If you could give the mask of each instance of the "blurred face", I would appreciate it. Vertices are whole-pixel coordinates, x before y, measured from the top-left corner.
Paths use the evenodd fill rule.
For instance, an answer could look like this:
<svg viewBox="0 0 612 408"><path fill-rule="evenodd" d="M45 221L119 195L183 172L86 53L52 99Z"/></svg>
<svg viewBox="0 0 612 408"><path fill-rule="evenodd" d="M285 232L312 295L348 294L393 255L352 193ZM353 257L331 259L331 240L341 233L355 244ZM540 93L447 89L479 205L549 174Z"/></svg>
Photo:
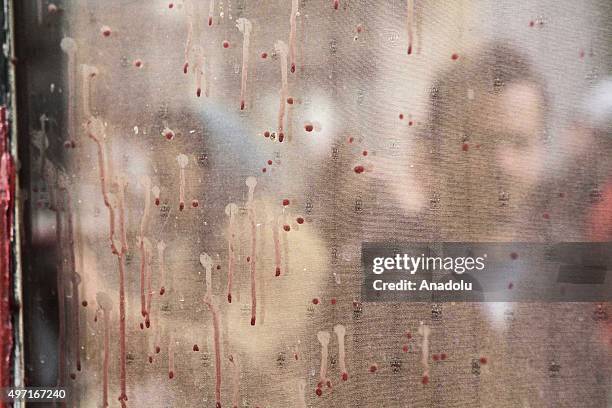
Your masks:
<svg viewBox="0 0 612 408"><path fill-rule="evenodd" d="M543 159L540 137L543 123L543 98L538 88L533 84L526 82L509 83L500 94L496 96L486 109L487 113L488 130L495 136L497 148L495 154L495 158L499 167L505 175L522 186L531 185L537 182L541 175Z"/></svg>

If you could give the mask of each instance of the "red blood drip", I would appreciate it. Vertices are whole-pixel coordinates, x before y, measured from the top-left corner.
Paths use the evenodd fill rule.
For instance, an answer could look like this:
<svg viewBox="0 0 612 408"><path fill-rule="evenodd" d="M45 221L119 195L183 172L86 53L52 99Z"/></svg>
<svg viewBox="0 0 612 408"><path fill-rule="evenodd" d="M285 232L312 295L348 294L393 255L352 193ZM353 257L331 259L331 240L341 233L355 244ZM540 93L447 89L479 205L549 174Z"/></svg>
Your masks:
<svg viewBox="0 0 612 408"><path fill-rule="evenodd" d="M354 172L358 174L360 174L364 172L365 170L364 166L360 165L354 167Z"/></svg>
<svg viewBox="0 0 612 408"><path fill-rule="evenodd" d="M164 133L165 138L170 141L171 140L174 138L175 134L173 131L169 130Z"/></svg>
<svg viewBox="0 0 612 408"><path fill-rule="evenodd" d="M173 3L169 3L168 5L169 9L171 9L175 6L174 5Z"/></svg>
<svg viewBox="0 0 612 408"><path fill-rule="evenodd" d="M312 301L312 302L314 305L318 305L319 304L319 300L318 298L314 298Z"/></svg>
<svg viewBox="0 0 612 408"><path fill-rule="evenodd" d="M198 352L199 350L199 348L197 344L194 344L193 346L193 350L194 352Z"/></svg>
<svg viewBox="0 0 612 408"><path fill-rule="evenodd" d="M348 143L353 143L354 139L353 137L349 137L348 139Z"/></svg>
<svg viewBox="0 0 612 408"><path fill-rule="evenodd" d="M317 388L315 392L317 396L321 396L322 395L322 391L321 388Z"/></svg>
<svg viewBox="0 0 612 408"><path fill-rule="evenodd" d="M330 301L332 305L336 305L337 301L336 298L332 298Z"/></svg>
<svg viewBox="0 0 612 408"><path fill-rule="evenodd" d="M486 357L480 357L480 359L479 360L481 365L486 365L488 361Z"/></svg>
<svg viewBox="0 0 612 408"><path fill-rule="evenodd" d="M404 117L403 113L400 113L399 115L399 119L402 120L404 119Z"/></svg>
<svg viewBox="0 0 612 408"><path fill-rule="evenodd" d="M288 97L287 99L287 103L291 105L294 103L294 99L292 97Z"/></svg>
<svg viewBox="0 0 612 408"><path fill-rule="evenodd" d="M143 65L142 61L140 60L135 60L134 62L134 66L137 68L141 68Z"/></svg>
<svg viewBox="0 0 612 408"><path fill-rule="evenodd" d="M429 382L429 377L428 375L424 375L422 378L422 383L423 385L427 385Z"/></svg>
<svg viewBox="0 0 612 408"><path fill-rule="evenodd" d="M304 218L300 217L299 216L296 220L297 223L299 224L303 224L304 222Z"/></svg>
<svg viewBox="0 0 612 408"><path fill-rule="evenodd" d="M457 60L459 57L460 56L456 53L453 53L451 57L452 60Z"/></svg>
<svg viewBox="0 0 612 408"><path fill-rule="evenodd" d="M159 293L160 295L164 295L165 291L165 287L162 286L160 289Z"/></svg>
<svg viewBox="0 0 612 408"><path fill-rule="evenodd" d="M245 102L243 99L240 104L240 110L244 110L245 108Z"/></svg>
<svg viewBox="0 0 612 408"><path fill-rule="evenodd" d="M289 232L291 228L290 227L289 225L285 224L283 227L284 231Z"/></svg>
<svg viewBox="0 0 612 408"><path fill-rule="evenodd" d="M344 372L343 372L341 376L342 381L347 381L348 379L348 373Z"/></svg>
<svg viewBox="0 0 612 408"><path fill-rule="evenodd" d="M265 131L264 133L264 137L268 138L269 136L270 138L270 133L269 131Z"/></svg>
<svg viewBox="0 0 612 408"><path fill-rule="evenodd" d="M272 160L268 160L267 163L268 165L272 165L273 161Z"/></svg>
<svg viewBox="0 0 612 408"><path fill-rule="evenodd" d="M433 361L439 361L440 358L438 354L433 354L432 357Z"/></svg>
<svg viewBox="0 0 612 408"><path fill-rule="evenodd" d="M368 151L364 150L362 153L363 156L367 156L368 155Z"/></svg>
<svg viewBox="0 0 612 408"><path fill-rule="evenodd" d="M529 22L529 26L532 27L534 27L535 23L533 20Z"/></svg>
<svg viewBox="0 0 612 408"><path fill-rule="evenodd" d="M148 358L149 363L153 363L153 358L154 357L150 356Z"/></svg>
<svg viewBox="0 0 612 408"><path fill-rule="evenodd" d="M288 206L290 204L290 200L288 199L283 199L282 204L284 206Z"/></svg>
<svg viewBox="0 0 612 408"><path fill-rule="evenodd" d="M109 37L111 34L111 30L109 28L102 30L102 35L105 37Z"/></svg>
<svg viewBox="0 0 612 408"><path fill-rule="evenodd" d="M193 199L191 204L193 208L197 208L199 205L199 204L198 200Z"/></svg>
<svg viewBox="0 0 612 408"><path fill-rule="evenodd" d="M252 316L250 324L253 326L255 325L256 319L257 318L253 317Z"/></svg>
<svg viewBox="0 0 612 408"><path fill-rule="evenodd" d="M250 258L251 260L250 255L249 257L248 255L246 259L247 263L250 262Z"/></svg>
<svg viewBox="0 0 612 408"><path fill-rule="evenodd" d="M158 354L159 354L161 350L159 346L156 346L155 349L155 353Z"/></svg>
<svg viewBox="0 0 612 408"><path fill-rule="evenodd" d="M83 302L82 300L82 305L83 307L87 307L88 305L88 303L85 299Z"/></svg>
<svg viewBox="0 0 612 408"><path fill-rule="evenodd" d="M410 55L412 54L412 45L409 45L407 50L407 54Z"/></svg>
<svg viewBox="0 0 612 408"><path fill-rule="evenodd" d="M463 143L462 148L463 151L466 152L469 150L469 144L465 143Z"/></svg>
<svg viewBox="0 0 612 408"><path fill-rule="evenodd" d="M359 24L356 28L357 33L361 33L363 30L362 26L360 25Z"/></svg>
<svg viewBox="0 0 612 408"><path fill-rule="evenodd" d="M161 199L157 198L155 200L155 205L158 206L160 205L160 200Z"/></svg>
<svg viewBox="0 0 612 408"><path fill-rule="evenodd" d="M413 121L411 119L408 123L409 126L412 126L413 125Z"/></svg>
<svg viewBox="0 0 612 408"><path fill-rule="evenodd" d="M168 375L169 379L173 379L174 377L174 373L173 371L169 371Z"/></svg>
<svg viewBox="0 0 612 408"><path fill-rule="evenodd" d="M440 355L440 359L442 360L446 360L447 358L447 354L445 353L441 353Z"/></svg>
<svg viewBox="0 0 612 408"><path fill-rule="evenodd" d="M280 276L281 272L281 271L280 267L276 267L275 276Z"/></svg>
<svg viewBox="0 0 612 408"><path fill-rule="evenodd" d="M292 62L291 67L290 69L291 73L295 73L296 68L294 62L293 64Z"/></svg>
<svg viewBox="0 0 612 408"><path fill-rule="evenodd" d="M232 303L232 296L233 295L229 294L227 296L228 303Z"/></svg>
<svg viewBox="0 0 612 408"><path fill-rule="evenodd" d="M197 97L201 97L201 88L197 88L196 93Z"/></svg>
<svg viewBox="0 0 612 408"><path fill-rule="evenodd" d="M261 58L264 59L266 59L268 55L266 52L262 52L261 54Z"/></svg>
<svg viewBox="0 0 612 408"><path fill-rule="evenodd" d="M140 325L140 329L143 330L144 330L144 325L141 321Z"/></svg>
<svg viewBox="0 0 612 408"><path fill-rule="evenodd" d="M266 168L262 168L262 173L266 173L267 171L267 169Z"/></svg>
<svg viewBox="0 0 612 408"><path fill-rule="evenodd" d="M283 142L284 138L284 133L280 132L278 138L279 142Z"/></svg>
<svg viewBox="0 0 612 408"><path fill-rule="evenodd" d="M333 5L334 9L337 10L338 10L339 6L339 0L334 0Z"/></svg>
<svg viewBox="0 0 612 408"><path fill-rule="evenodd" d="M409 349L408 345L404 345L402 348L403 352L406 353L410 350Z"/></svg>
<svg viewBox="0 0 612 408"><path fill-rule="evenodd" d="M377 366L375 365L371 365L369 369L369 370L371 373L375 373L377 370Z"/></svg>
<svg viewBox="0 0 612 408"><path fill-rule="evenodd" d="M184 75L185 74L189 73L188 72L189 63L187 62L185 62L183 68Z"/></svg>
<svg viewBox="0 0 612 408"><path fill-rule="evenodd" d="M308 123L304 126L305 131L310 132L312 132L314 128L312 124Z"/></svg>
<svg viewBox="0 0 612 408"><path fill-rule="evenodd" d="M224 40L222 44L223 48L227 48L225 49L229 48L230 44L227 40Z"/></svg>
<svg viewBox="0 0 612 408"><path fill-rule="evenodd" d="M183 211L185 206L183 202L180 202L179 205L179 210L182 211Z"/></svg>
<svg viewBox="0 0 612 408"><path fill-rule="evenodd" d="M208 21L208 25L211 26L212 26L213 22L213 20L212 16L209 16Z"/></svg>
<svg viewBox="0 0 612 408"><path fill-rule="evenodd" d="M145 324L146 328L150 328L150 321L148 317L148 315L146 321L145 319Z"/></svg>

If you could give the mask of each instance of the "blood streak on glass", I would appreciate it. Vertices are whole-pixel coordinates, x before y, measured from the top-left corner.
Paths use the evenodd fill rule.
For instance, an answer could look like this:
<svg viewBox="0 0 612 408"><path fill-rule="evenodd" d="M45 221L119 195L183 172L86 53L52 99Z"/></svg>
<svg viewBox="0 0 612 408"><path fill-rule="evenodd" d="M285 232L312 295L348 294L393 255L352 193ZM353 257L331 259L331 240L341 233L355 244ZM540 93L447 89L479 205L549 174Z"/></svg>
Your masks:
<svg viewBox="0 0 612 408"><path fill-rule="evenodd" d="M248 70L249 54L250 34L252 30L252 23L245 18L239 18L237 21L237 27L243 35L242 65L241 80L240 105L240 109L243 110L245 109L245 97L247 84Z"/></svg>
<svg viewBox="0 0 612 408"><path fill-rule="evenodd" d="M290 24L289 47L289 57L290 69L291 73L295 73L296 65L295 60L296 62L296 20L298 12L298 0L292 0L291 12L290 17Z"/></svg>
<svg viewBox="0 0 612 408"><path fill-rule="evenodd" d="M257 181L255 177L248 177L246 180L246 184L248 188L248 199L246 205L248 212L249 220L251 227L251 258L250 267L251 289L251 325L254 326L256 322L256 259L257 241L256 218L256 214L254 200L254 191Z"/></svg>
<svg viewBox="0 0 612 408"><path fill-rule="evenodd" d="M235 260L236 233L235 228L235 216L238 210L238 206L233 203L229 203L225 208L225 213L229 218L229 224L227 233L228 251L228 274L227 293L227 297L228 303L232 303L232 290L234 270Z"/></svg>

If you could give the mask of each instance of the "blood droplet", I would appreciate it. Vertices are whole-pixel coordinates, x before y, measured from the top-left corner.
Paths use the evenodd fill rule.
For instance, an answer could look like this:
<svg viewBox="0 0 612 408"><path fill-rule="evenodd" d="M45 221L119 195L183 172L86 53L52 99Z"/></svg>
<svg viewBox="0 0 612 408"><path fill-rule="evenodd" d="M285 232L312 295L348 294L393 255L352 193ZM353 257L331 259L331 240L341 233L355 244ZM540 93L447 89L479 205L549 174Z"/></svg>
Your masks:
<svg viewBox="0 0 612 408"><path fill-rule="evenodd" d="M303 224L304 222L304 218L300 217L299 216L296 220L297 223L299 224Z"/></svg>
<svg viewBox="0 0 612 408"><path fill-rule="evenodd" d="M486 357L480 357L479 361L481 365L486 365L488 361Z"/></svg>
<svg viewBox="0 0 612 408"><path fill-rule="evenodd" d="M319 304L319 300L318 298L314 298L312 301L312 302L314 305L318 305Z"/></svg>
<svg viewBox="0 0 612 408"><path fill-rule="evenodd" d="M194 344L193 346L193 350L194 352L198 352L199 350L199 348L197 344Z"/></svg>
<svg viewBox="0 0 612 408"><path fill-rule="evenodd" d="M422 383L423 385L427 385L429 382L429 377L428 375L424 375L422 378Z"/></svg>
<svg viewBox="0 0 612 408"><path fill-rule="evenodd" d="M264 59L266 59L268 55L266 52L262 52L261 54L261 58Z"/></svg>
<svg viewBox="0 0 612 408"><path fill-rule="evenodd" d="M364 172L365 170L364 166L360 165L354 167L354 172L358 174L360 174Z"/></svg>
<svg viewBox="0 0 612 408"><path fill-rule="evenodd" d="M456 53L454 53L451 55L451 59L453 60L457 60L459 57L460 56Z"/></svg>
<svg viewBox="0 0 612 408"><path fill-rule="evenodd" d="M285 224L283 227L284 231L289 232L291 228L290 227L288 224Z"/></svg>
<svg viewBox="0 0 612 408"><path fill-rule="evenodd" d="M110 36L112 32L111 28L105 25L101 27L101 33L104 37L108 37Z"/></svg>
<svg viewBox="0 0 612 408"><path fill-rule="evenodd" d="M229 41L225 40L224 40L222 44L223 48L227 49L227 47L228 49L230 45Z"/></svg>
<svg viewBox="0 0 612 408"><path fill-rule="evenodd" d="M314 128L312 124L310 123L306 123L304 126L305 131L310 132L312 132Z"/></svg>

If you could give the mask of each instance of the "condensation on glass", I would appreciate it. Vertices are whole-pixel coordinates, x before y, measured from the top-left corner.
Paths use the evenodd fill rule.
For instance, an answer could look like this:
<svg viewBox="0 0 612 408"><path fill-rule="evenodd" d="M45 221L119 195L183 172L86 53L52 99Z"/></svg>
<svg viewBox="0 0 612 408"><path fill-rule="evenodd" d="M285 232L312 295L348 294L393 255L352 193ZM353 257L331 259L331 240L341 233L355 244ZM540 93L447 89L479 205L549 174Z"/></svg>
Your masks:
<svg viewBox="0 0 612 408"><path fill-rule="evenodd" d="M50 2L39 0L21 7L28 33L38 41L27 41L27 108L30 229L33 271L40 285L53 288L53 296L32 301L40 308L29 342L40 378L70 389L71 406L278 407L582 406L603 407L610 403L610 333L605 304L499 304L361 303L360 247L363 241L516 241L525 242L610 240L599 216L610 212L612 151L609 105L612 9L607 1L488 1L470 2L329 0L81 1Z"/></svg>

